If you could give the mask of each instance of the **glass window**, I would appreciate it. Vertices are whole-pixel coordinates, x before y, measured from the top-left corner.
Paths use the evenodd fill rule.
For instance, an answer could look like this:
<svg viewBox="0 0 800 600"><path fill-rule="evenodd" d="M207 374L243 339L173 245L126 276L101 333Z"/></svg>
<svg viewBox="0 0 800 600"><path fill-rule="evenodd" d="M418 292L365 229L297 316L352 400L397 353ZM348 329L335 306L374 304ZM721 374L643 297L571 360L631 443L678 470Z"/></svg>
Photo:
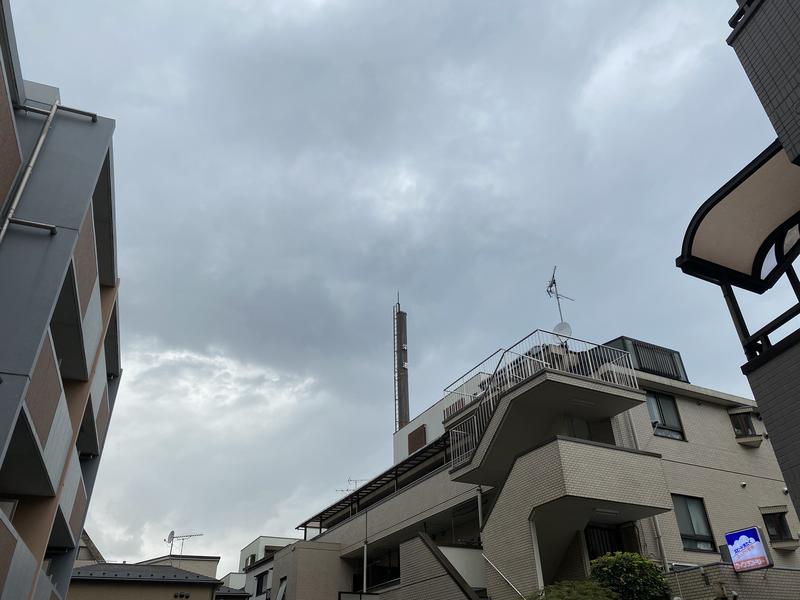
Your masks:
<svg viewBox="0 0 800 600"><path fill-rule="evenodd" d="M256 576L256 596L263 594L266 590L266 585L265 587L267 573L266 572Z"/></svg>
<svg viewBox="0 0 800 600"><path fill-rule="evenodd" d="M771 514L764 514L763 517L769 537L771 541L787 541L793 539L787 522L785 513L773 513Z"/></svg>
<svg viewBox="0 0 800 600"><path fill-rule="evenodd" d="M757 435L753 425L751 413L742 413L738 414L734 414L730 415L731 421L736 437L740 437L753 436Z"/></svg>
<svg viewBox="0 0 800 600"><path fill-rule="evenodd" d="M684 550L714 552L716 550L712 533L702 498L678 495L672 495L675 512L683 544Z"/></svg>
<svg viewBox="0 0 800 600"><path fill-rule="evenodd" d="M646 397L649 414L655 435L681 440L685 439L682 426L679 415L675 398L671 396L664 394L648 392Z"/></svg>

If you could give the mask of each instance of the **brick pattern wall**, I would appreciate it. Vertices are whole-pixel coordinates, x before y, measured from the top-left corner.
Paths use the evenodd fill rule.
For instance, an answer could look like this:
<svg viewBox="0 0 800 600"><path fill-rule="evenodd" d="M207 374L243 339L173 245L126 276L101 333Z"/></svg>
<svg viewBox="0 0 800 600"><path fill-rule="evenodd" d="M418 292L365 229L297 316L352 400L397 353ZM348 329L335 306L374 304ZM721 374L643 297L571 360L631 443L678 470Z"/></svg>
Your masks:
<svg viewBox="0 0 800 600"><path fill-rule="evenodd" d="M800 595L800 571L796 570L779 568L736 574L730 565L717 564L704 567L704 574L698 568L676 573L670 573L667 578L674 595L686 600L709 600L726 597L725 593L737 592L739 600L796 600Z"/></svg>
<svg viewBox="0 0 800 600"><path fill-rule="evenodd" d="M662 454L662 466L670 493L700 497L704 499L716 545L723 544L725 532L752 525L764 526L759 507L791 503L783 492L784 483L772 447L776 439L772 435L758 448L741 447L736 441L729 415L725 407L675 395L686 441L674 440L654 435L646 405L629 411L640 449ZM685 552L673 511L657 516L667 560L700 565L720 561L719 553ZM638 522L646 555L658 558L656 537L651 519ZM772 551L777 566L800 568L800 552ZM800 532L800 520L791 506L787 518L791 532ZM617 424L622 440L632 441L632 432L621 417ZM765 433L768 419L762 402L759 408L765 419L764 423L752 417L757 433Z"/></svg>
<svg viewBox="0 0 800 600"><path fill-rule="evenodd" d="M800 385L800 345L796 345L780 354L748 375L750 385L766 425L771 433L770 442L781 467L786 484L796 504L800 499L800 425L800 412L797 405L797 391Z"/></svg>
<svg viewBox="0 0 800 600"><path fill-rule="evenodd" d="M730 41L774 128L784 148L792 161L796 163L800 160L800 42L800 6L793 0L769 0L760 3L752 15L734 35Z"/></svg>
<svg viewBox="0 0 800 600"><path fill-rule="evenodd" d="M400 544L401 583L400 588L391 592L387 597L405 600L428 598L439 600L465 600L467 596L451 577L418 536Z"/></svg>
<svg viewBox="0 0 800 600"><path fill-rule="evenodd" d="M584 531L578 531L575 534L564 556L553 581L581 580L588 577L590 569L588 562L588 556L585 551L584 539Z"/></svg>

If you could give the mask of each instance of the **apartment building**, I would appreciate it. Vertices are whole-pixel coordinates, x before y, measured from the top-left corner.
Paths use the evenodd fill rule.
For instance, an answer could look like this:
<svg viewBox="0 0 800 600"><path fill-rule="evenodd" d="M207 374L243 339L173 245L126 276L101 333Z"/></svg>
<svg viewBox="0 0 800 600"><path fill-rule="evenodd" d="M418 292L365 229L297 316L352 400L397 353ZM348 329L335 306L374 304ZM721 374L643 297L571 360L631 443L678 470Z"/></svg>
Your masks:
<svg viewBox="0 0 800 600"><path fill-rule="evenodd" d="M121 373L119 342L112 135L115 121L63 105L58 88L23 80L8 1L2 0L0 7L0 142L0 392L0 599L62 599L66 594L113 409Z"/></svg>
<svg viewBox="0 0 800 600"><path fill-rule="evenodd" d="M738 595L742 598L787 598L785 582L800 590L799 524L755 401L691 384L679 352L622 336L602 345L537 330L519 342L488 357L446 388L442 399L396 431L394 441L395 464L365 484L299 524L305 538L274 553L269 581L254 598L260 600L465 598L520 599L557 580L586 578L591 559L614 550L636 551L664 565L675 588L684 583L683 600L709 598L716 581L696 575L703 564L720 579L732 573L720 552L725 533L756 525L768 533L775 567L768 571L738 575L736 581L758 586L761 595Z"/></svg>
<svg viewBox="0 0 800 600"><path fill-rule="evenodd" d="M686 273L719 286L746 357L741 369L747 377L764 419L773 437L773 446L784 476L796 503L800 496L800 413L797 409L794 391L800 381L800 332L796 319L800 312L800 279L792 264L800 254L800 134L800 47L800 12L796 3L789 0L739 0L737 9L729 21L731 31L726 41L736 53L778 137L701 205L688 225L677 265ZM780 281L788 285L795 297L784 311L754 331L749 328L739 304L736 291L768 295Z"/></svg>
<svg viewBox="0 0 800 600"><path fill-rule="evenodd" d="M230 572L222 578L223 584L231 588L245 590L251 598L256 597L263 598L272 587L273 558L277 551L299 541L297 538L292 538L268 536L259 536L244 547L240 552L239 568L237 572Z"/></svg>

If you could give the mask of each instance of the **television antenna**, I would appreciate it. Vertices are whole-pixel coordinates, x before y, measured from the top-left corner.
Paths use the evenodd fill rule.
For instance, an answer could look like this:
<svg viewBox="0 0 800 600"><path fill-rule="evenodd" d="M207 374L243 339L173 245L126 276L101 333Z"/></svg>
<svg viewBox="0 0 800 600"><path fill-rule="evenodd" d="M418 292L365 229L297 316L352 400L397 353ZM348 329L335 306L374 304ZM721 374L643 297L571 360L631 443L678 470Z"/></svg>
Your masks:
<svg viewBox="0 0 800 600"><path fill-rule="evenodd" d="M552 274L546 288L546 292L550 298L556 298L560 321L554 328L553 333L554 333L560 336L568 337L572 335L572 327L563 319L563 312L561 304L562 299L573 301L575 299L562 294L559 292L556 277L557 266L554 266Z"/></svg>
<svg viewBox="0 0 800 600"><path fill-rule="evenodd" d="M360 484L366 483L369 479L355 479L348 477L348 486L344 489L336 489L335 491L347 493L352 493L362 485Z"/></svg>
<svg viewBox="0 0 800 600"><path fill-rule="evenodd" d="M205 534L186 534L176 535L173 529L164 540L164 542L170 545L170 557L173 553L173 546L176 540L181 542L180 550L180 556L182 556L184 544L186 540L191 538L203 536Z"/></svg>

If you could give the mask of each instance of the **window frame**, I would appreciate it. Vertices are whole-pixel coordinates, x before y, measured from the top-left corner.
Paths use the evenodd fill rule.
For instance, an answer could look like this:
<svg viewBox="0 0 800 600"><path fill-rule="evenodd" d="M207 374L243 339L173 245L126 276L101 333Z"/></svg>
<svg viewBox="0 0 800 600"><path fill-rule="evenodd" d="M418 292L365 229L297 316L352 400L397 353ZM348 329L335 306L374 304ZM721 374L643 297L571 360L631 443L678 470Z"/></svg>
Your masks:
<svg viewBox="0 0 800 600"><path fill-rule="evenodd" d="M752 412L743 412L739 413L730 414L731 424L736 438L751 437L758 435L753 422ZM746 419L746 423L749 427L749 432L745 428L741 434L737 432L737 426L734 419Z"/></svg>
<svg viewBox="0 0 800 600"><path fill-rule="evenodd" d="M259 574L255 576L256 582L256 591L255 595L258 596L264 594L267 590L265 589L265 585L267 578L268 571L263 571L265 572Z"/></svg>
<svg viewBox="0 0 800 600"><path fill-rule="evenodd" d="M675 517L679 534L681 538L684 551L690 552L713 553L719 553L717 546L716 540L705 503L704 498L682 494L671 494L672 503L675 510ZM680 521L678 515L676 499L684 501L692 500L699 501L702 508L709 535L705 535L694 533L686 533L682 531ZM707 549L692 547L687 547L686 542L687 540L691 542L707 542L711 544L711 548ZM687 514L689 511L689 507L687 501L686 506Z"/></svg>
<svg viewBox="0 0 800 600"><path fill-rule="evenodd" d="M648 414L654 435L665 438L682 441L686 441L686 436L680 413L678 406L677 398L672 395L664 393L646 390L646 402L648 410ZM667 425L661 403L661 399L672 401L679 428L672 427ZM653 421L650 406L651 397L659 417L659 421ZM677 437L669 433L677 434Z"/></svg>
<svg viewBox="0 0 800 600"><path fill-rule="evenodd" d="M792 533L786 518L787 512L775 512L773 513L766 513L762 514L763 521L769 538L771 542L777 542L794 541L797 539L792 537ZM779 536L773 537L772 533L771 533L768 521L768 517L771 518L773 517L782 519L778 524L777 530L785 529L786 537L783 537L782 532L779 531Z"/></svg>

